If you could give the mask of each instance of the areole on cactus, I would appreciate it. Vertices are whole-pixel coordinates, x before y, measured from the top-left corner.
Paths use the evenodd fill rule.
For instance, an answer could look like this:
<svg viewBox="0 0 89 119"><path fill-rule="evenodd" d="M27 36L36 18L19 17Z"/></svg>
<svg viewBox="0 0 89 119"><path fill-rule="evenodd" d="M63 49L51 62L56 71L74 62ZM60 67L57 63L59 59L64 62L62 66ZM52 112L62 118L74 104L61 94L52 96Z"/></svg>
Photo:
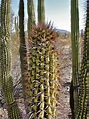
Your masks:
<svg viewBox="0 0 89 119"><path fill-rule="evenodd" d="M28 101L29 105L28 110L29 108L29 118L34 118L34 119L38 118L45 119L43 118L49 119L53 119L57 116L56 112L57 102L57 95L58 87L57 89L58 83L58 62L57 55L54 45L55 39L57 38L57 34L54 30L52 26L49 24L47 25L43 24L39 24L36 28L36 25L32 30L31 35L30 33L29 46L29 55L30 53L29 62L29 75L28 73L29 79L28 78L29 85L29 89L28 96L30 96L30 98Z"/></svg>

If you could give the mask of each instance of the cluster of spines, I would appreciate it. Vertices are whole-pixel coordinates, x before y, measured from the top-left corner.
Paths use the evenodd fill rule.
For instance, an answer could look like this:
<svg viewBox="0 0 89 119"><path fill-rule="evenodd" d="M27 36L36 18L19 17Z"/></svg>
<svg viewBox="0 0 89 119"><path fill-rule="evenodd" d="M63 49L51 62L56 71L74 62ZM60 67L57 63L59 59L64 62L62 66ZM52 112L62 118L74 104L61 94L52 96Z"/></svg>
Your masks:
<svg viewBox="0 0 89 119"><path fill-rule="evenodd" d="M29 61L29 78L28 83L29 81L29 90L28 94L29 98L28 102L29 104L29 118L38 118L45 119L43 118L52 119L56 117L56 113L57 99L56 101L57 95L58 71L58 62L56 52L52 41L55 41L56 37L57 39L57 34L50 25L51 24L47 25L43 24L39 24L37 27L33 28L33 29L29 42L29 52L30 56Z"/></svg>

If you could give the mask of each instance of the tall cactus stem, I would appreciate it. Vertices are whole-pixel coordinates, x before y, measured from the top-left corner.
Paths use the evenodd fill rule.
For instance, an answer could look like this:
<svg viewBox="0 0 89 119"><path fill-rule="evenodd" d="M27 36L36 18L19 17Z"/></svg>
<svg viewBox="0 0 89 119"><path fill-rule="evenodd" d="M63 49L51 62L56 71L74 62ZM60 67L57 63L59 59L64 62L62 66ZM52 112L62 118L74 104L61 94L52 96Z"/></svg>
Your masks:
<svg viewBox="0 0 89 119"><path fill-rule="evenodd" d="M45 23L45 11L44 0L38 0L38 23L42 23L40 22Z"/></svg>
<svg viewBox="0 0 89 119"><path fill-rule="evenodd" d="M79 64L79 46L78 48L79 42L79 20L78 5L78 0L71 0L71 35L72 49L72 75L73 87L78 85L78 78ZM77 102L78 104L78 90L77 89L75 90L72 89L73 93L73 97L70 97L70 101L72 102L74 98L74 109L72 109L72 113L74 111L75 114L77 110L77 104L78 106ZM73 107L72 105L71 107Z"/></svg>
<svg viewBox="0 0 89 119"><path fill-rule="evenodd" d="M14 98L13 89L13 83L11 73L11 57L10 42L10 0L2 0L1 3L1 33L2 33L0 41L0 84L2 88L4 95L6 103L8 114L8 118L11 119L20 119L22 118L21 113Z"/></svg>
<svg viewBox="0 0 89 119"><path fill-rule="evenodd" d="M35 14L34 5L34 1L32 0L27 0L27 4L28 18L28 37L30 37L30 33L33 26L36 25L35 20Z"/></svg>
<svg viewBox="0 0 89 119"><path fill-rule="evenodd" d="M21 68L22 83L23 87L23 95L26 103L26 97L27 99L26 94L28 93L27 89L28 91L28 86L27 88L28 84L28 76L27 72L28 68L27 63L27 52L25 39L24 26L24 1L22 0L20 0L19 5L19 25L20 33L19 31L20 39L20 49L19 50L20 54Z"/></svg>
<svg viewBox="0 0 89 119"><path fill-rule="evenodd" d="M79 94L78 103L78 107L77 112L75 116L75 119L88 119L89 117L89 100L88 102L89 98L89 93L88 95L89 89L89 48L88 50L89 42L89 23L88 21L89 17L88 19L89 13L89 0L87 0L87 4L85 5L87 5L86 9L87 7L86 11L87 15L86 13L86 21L85 32L84 41L83 52L83 56L80 69L79 78L79 87L80 85L79 90Z"/></svg>

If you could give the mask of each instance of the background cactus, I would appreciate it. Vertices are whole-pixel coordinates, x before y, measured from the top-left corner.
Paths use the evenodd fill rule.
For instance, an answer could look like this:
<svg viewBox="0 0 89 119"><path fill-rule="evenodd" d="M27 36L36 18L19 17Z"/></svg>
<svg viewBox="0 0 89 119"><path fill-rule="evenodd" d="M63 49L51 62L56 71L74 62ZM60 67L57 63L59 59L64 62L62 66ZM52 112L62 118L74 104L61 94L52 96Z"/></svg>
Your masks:
<svg viewBox="0 0 89 119"><path fill-rule="evenodd" d="M23 87L23 94L25 102L25 107L27 105L26 102L27 97L28 85L28 74L27 69L28 71L27 57L27 52L25 39L24 26L24 1L22 0L20 0L19 5L19 27L20 33L19 31L20 39L20 49L19 50L20 54L21 68L22 83ZM26 110L27 112L27 107Z"/></svg>
<svg viewBox="0 0 89 119"><path fill-rule="evenodd" d="M18 39L19 37L19 22L18 24L19 20L17 15L15 18L15 30L17 37Z"/></svg>
<svg viewBox="0 0 89 119"><path fill-rule="evenodd" d="M29 107L28 106L29 112L29 118L38 118L45 119L43 118L49 119L53 119L57 116L56 111L57 101L56 103L57 95L57 91L58 77L58 73L57 68L58 70L58 65L56 53L53 42L55 42L56 37L57 39L57 35L56 33L52 28L50 25L49 23L49 25L39 24L38 26L33 29L32 30L29 41L29 61L29 90L28 95L30 98L28 103Z"/></svg>
<svg viewBox="0 0 89 119"><path fill-rule="evenodd" d="M38 0L38 23L42 23L40 22L45 23L45 11L44 0Z"/></svg>
<svg viewBox="0 0 89 119"><path fill-rule="evenodd" d="M0 32L1 30L0 41L0 84L3 90L3 92L4 94L7 107L8 114L8 118L11 119L20 119L22 118L16 102L14 98L13 91L13 83L11 73L11 58L10 43L10 0L2 0L1 3L1 28Z"/></svg>
<svg viewBox="0 0 89 119"><path fill-rule="evenodd" d="M89 21L88 23L89 15L89 0L87 0L87 4L85 5L87 5L86 9L87 7L86 12L86 24L85 29L84 40L83 55L81 66L79 77L79 87L80 85L79 92L78 107L77 112L75 118L76 119L88 119L89 117Z"/></svg>
<svg viewBox="0 0 89 119"><path fill-rule="evenodd" d="M78 100L78 90L76 90L78 89L74 90L74 87L78 85L78 78L79 64L79 15L78 11L79 13L78 6L78 0L71 0L71 35L72 49L72 82L70 82L74 84L70 84L74 86L70 87L73 89L71 89L72 93L71 92L72 96L70 94L70 103L72 108L72 112L76 113ZM73 103L74 100L74 105L72 105ZM73 116L75 115L73 114L72 114Z"/></svg>
<svg viewBox="0 0 89 119"><path fill-rule="evenodd" d="M34 5L34 1L32 0L27 0L27 5L28 17L28 37L30 37L30 32L32 28L32 25L33 27L36 23L35 22L35 16Z"/></svg>

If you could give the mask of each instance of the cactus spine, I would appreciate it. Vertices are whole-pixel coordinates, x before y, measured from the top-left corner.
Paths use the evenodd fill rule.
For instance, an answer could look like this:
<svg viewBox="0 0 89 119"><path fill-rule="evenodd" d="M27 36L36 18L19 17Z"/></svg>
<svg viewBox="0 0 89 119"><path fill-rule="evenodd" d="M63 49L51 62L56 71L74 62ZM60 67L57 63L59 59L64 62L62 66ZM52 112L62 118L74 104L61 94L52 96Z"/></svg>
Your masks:
<svg viewBox="0 0 89 119"><path fill-rule="evenodd" d="M79 13L78 8L78 0L71 0L71 35L72 49L72 75L73 87L77 86L78 84L78 77L79 63L79 45L78 47L79 43L79 15L78 11ZM74 109L71 110L74 111L74 113L76 113L78 100L78 90L76 89L77 90L73 90L73 97L71 98L74 98ZM70 101L73 101L73 99L70 99Z"/></svg>
<svg viewBox="0 0 89 119"><path fill-rule="evenodd" d="M54 46L52 43L53 40L54 42L57 36L57 35L50 25L39 24L37 27L35 27L31 33L31 37L29 41L29 51L30 55L29 60L29 86L30 92L29 90L28 96L30 96L29 103L29 118L33 118L33 119L37 118L44 119L44 118L49 119L53 119L55 118L57 114L56 113L56 108L57 102L56 104L57 86L57 79L58 74L57 69L58 69L56 51L54 50Z"/></svg>
<svg viewBox="0 0 89 119"><path fill-rule="evenodd" d="M27 0L27 5L28 17L28 37L30 37L30 32L32 28L32 26L36 25L35 24L35 16L34 5L34 1L32 0Z"/></svg>
<svg viewBox="0 0 89 119"><path fill-rule="evenodd" d="M13 83L11 73L11 58L10 43L10 0L2 0L1 3L1 29L2 29L1 31L2 35L0 41L0 84L3 90L3 92L4 94L7 107L8 114L8 118L11 119L20 119L22 118L16 102L14 98L13 91Z"/></svg>
<svg viewBox="0 0 89 119"><path fill-rule="evenodd" d="M38 0L38 23L42 23L40 22L45 23L45 13L44 0Z"/></svg>

